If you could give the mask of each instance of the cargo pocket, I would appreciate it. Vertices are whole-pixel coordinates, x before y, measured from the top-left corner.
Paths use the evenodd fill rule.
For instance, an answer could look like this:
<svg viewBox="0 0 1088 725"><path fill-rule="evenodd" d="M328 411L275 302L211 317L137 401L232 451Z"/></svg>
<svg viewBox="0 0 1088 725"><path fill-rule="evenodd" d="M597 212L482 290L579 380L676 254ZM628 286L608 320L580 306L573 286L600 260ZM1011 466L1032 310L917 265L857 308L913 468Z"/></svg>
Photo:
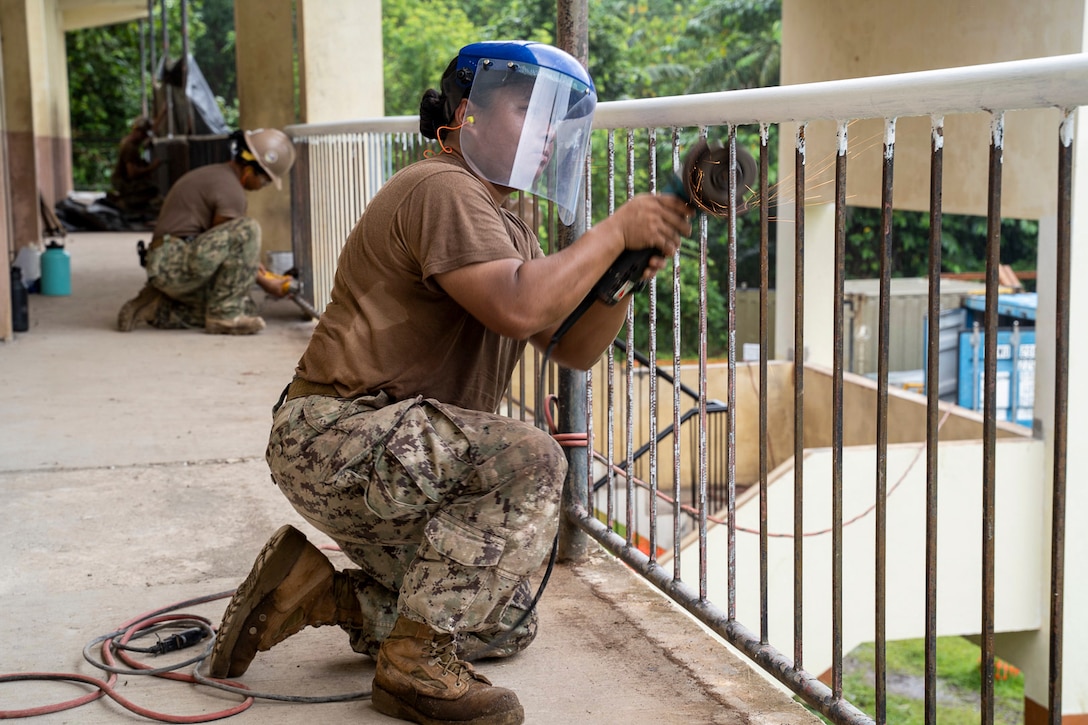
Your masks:
<svg viewBox="0 0 1088 725"><path fill-rule="evenodd" d="M447 440L456 431L436 429L436 424L442 425L441 421L433 421L429 415L430 406L417 400L401 412L375 449L371 458L373 462L365 497L366 504L375 515L384 520L416 518L434 510L452 486L457 485L465 471L465 465Z"/></svg>
<svg viewBox="0 0 1088 725"><path fill-rule="evenodd" d="M501 559L506 544L505 531L500 533L471 526L443 512L435 516L426 526L424 532L426 539L436 551L447 558L465 566L474 567L492 567L497 565Z"/></svg>
<svg viewBox="0 0 1088 725"><path fill-rule="evenodd" d="M383 450L379 454L375 460L371 474L366 480L365 502L367 506L376 517L385 520L397 520L420 517L433 501L422 494L413 477L394 456Z"/></svg>
<svg viewBox="0 0 1088 725"><path fill-rule="evenodd" d="M465 629L472 630L487 626L487 619L498 604L507 602L522 579L500 567L506 544L505 531L478 528L440 512L428 522L424 530L424 542L402 588L408 607L425 617L427 621L443 630Z"/></svg>
<svg viewBox="0 0 1088 725"><path fill-rule="evenodd" d="M322 395L308 395L303 398L301 406L301 415L306 424L318 433L322 433L333 427L343 414L345 403L343 399Z"/></svg>

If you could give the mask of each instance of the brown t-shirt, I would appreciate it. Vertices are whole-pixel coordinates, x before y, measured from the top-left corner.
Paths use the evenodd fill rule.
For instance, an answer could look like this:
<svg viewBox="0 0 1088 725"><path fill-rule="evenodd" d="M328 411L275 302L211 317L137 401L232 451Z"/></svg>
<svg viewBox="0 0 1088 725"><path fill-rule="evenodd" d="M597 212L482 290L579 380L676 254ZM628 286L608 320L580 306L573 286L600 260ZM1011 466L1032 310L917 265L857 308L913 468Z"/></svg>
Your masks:
<svg viewBox="0 0 1088 725"><path fill-rule="evenodd" d="M245 216L247 208L245 191L228 161L199 167L184 174L173 184L164 201L153 232L153 237L159 238L166 234L182 237L195 236L210 229L216 216L232 219Z"/></svg>
<svg viewBox="0 0 1088 725"><path fill-rule="evenodd" d="M526 342L506 338L486 328L442 290L433 276L471 264L509 258L527 260L544 255L534 233L515 215L497 206L483 184L454 156L444 155L413 164L392 177L372 200L342 249L329 302L297 367L298 376L314 383L332 384L343 398L385 392L398 400L419 394L461 407L491 412L495 411Z"/></svg>

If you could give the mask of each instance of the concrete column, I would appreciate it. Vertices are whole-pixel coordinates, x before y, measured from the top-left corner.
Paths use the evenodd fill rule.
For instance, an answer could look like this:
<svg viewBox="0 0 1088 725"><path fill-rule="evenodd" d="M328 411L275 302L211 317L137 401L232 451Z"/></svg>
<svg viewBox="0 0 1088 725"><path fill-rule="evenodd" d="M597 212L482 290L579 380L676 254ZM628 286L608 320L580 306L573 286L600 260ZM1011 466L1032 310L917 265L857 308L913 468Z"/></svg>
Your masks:
<svg viewBox="0 0 1088 725"><path fill-rule="evenodd" d="M384 116L380 0L296 0L237 0L235 4L236 44L241 124L243 128L272 127L280 128L296 122L319 122ZM266 191L249 196L250 213L261 222L263 251L287 251L291 249L290 190ZM298 56L298 97L293 62L296 45Z"/></svg>
<svg viewBox="0 0 1088 725"><path fill-rule="evenodd" d="M37 153L34 134L34 113L31 48L29 26L29 8L33 0L0 0L0 25L3 29L2 63L4 70L5 119L4 130L7 144L9 179L11 194L11 249L15 251L42 239L38 195Z"/></svg>
<svg viewBox="0 0 1088 725"><path fill-rule="evenodd" d="M294 70L295 45L292 0L235 0L235 13L237 76L241 127L246 129L267 128L282 128L297 121ZM264 251L282 251L291 249L290 184L286 179L282 191L270 186L259 192L248 194L249 214L260 223L262 231L262 246Z"/></svg>
<svg viewBox="0 0 1088 725"><path fill-rule="evenodd" d="M46 0L28 5L34 12L31 37L32 81L35 109L34 117L39 183L45 202L52 208L57 201L67 196L72 188L71 143L69 93L63 16L57 0Z"/></svg>
<svg viewBox="0 0 1088 725"><path fill-rule="evenodd" d="M310 123L377 117L384 116L384 90L380 0L298 0L298 40L300 60L300 117L303 122Z"/></svg>
<svg viewBox="0 0 1088 725"><path fill-rule="evenodd" d="M8 160L5 143L0 143L0 248L6 253L0 266L0 340L10 341L14 335L12 320L10 276L10 261L14 252L11 228L11 215L8 184ZM3 44L0 40L0 111L4 108L3 87ZM0 134L6 134L7 123L4 115L0 113Z"/></svg>

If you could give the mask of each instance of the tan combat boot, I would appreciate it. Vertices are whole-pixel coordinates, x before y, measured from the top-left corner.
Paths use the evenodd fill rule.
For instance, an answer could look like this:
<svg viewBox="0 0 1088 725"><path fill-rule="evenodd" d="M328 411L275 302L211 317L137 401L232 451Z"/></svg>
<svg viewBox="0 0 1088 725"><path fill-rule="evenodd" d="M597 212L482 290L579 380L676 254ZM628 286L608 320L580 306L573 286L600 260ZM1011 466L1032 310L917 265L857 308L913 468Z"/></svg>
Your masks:
<svg viewBox="0 0 1088 725"><path fill-rule="evenodd" d="M212 334L248 335L257 333L266 328L264 320L260 316L239 315L231 319L219 318L206 318L205 323L205 333Z"/></svg>
<svg viewBox="0 0 1088 725"><path fill-rule="evenodd" d="M339 625L366 627L356 595L347 575L336 571L327 557L292 526L286 524L276 532L259 553L250 573L238 588L227 607L209 659L209 674L214 677L238 677L245 672L258 651L265 651L308 626Z"/></svg>
<svg viewBox="0 0 1088 725"><path fill-rule="evenodd" d="M452 634L435 632L427 625L400 616L390 634L380 647L372 690L372 704L376 710L390 716L426 725L520 725L524 720L524 711L515 693L508 689L492 686L489 680L476 672L472 666L457 657Z"/></svg>
<svg viewBox="0 0 1088 725"><path fill-rule="evenodd" d="M150 284L145 284L137 296L124 304L118 314L118 329L123 332L130 332L138 322L148 323L153 321L164 294Z"/></svg>

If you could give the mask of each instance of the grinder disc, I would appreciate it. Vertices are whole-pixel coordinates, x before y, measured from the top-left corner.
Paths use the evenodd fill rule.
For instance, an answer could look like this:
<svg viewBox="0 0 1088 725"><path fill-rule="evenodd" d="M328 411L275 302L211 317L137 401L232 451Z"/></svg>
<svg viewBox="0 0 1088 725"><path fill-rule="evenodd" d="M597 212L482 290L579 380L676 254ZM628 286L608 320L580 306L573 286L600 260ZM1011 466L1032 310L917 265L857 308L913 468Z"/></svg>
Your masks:
<svg viewBox="0 0 1088 725"><path fill-rule="evenodd" d="M685 191L693 204L706 213L716 216L726 216L730 213L729 192L729 148L719 142L710 142L701 138L689 151L685 158L682 177ZM743 196L756 179L756 164L751 154L741 147L736 146L737 181L735 195L736 212L741 213L747 210Z"/></svg>

